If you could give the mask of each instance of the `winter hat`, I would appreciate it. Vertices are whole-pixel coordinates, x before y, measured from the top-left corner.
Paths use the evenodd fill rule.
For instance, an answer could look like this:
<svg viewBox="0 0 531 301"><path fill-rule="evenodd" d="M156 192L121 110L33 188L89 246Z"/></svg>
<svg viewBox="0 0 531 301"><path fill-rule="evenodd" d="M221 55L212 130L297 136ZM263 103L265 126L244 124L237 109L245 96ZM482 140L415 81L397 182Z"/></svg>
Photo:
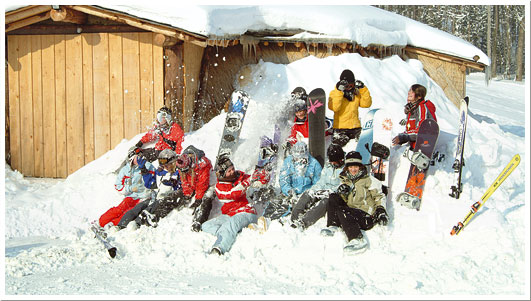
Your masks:
<svg viewBox="0 0 531 301"><path fill-rule="evenodd" d="M169 149L164 149L159 153L158 158L159 166L174 162L177 158L177 155L173 150Z"/></svg>
<svg viewBox="0 0 531 301"><path fill-rule="evenodd" d="M221 157L218 162L215 169L216 175L218 178L222 178L226 176L225 175L226 171L234 164L232 162L228 157L224 156L225 157Z"/></svg>
<svg viewBox="0 0 531 301"><path fill-rule="evenodd" d="M352 152L347 153L345 161L345 167L354 166L352 165L364 166L363 162L362 161L362 157L360 153L355 151L350 151Z"/></svg>
<svg viewBox="0 0 531 301"><path fill-rule="evenodd" d="M327 151L327 155L330 163L331 162L339 162L345 159L345 153L343 149L340 145L333 143L328 147Z"/></svg>
<svg viewBox="0 0 531 301"><path fill-rule="evenodd" d="M302 141L298 141L293 147L292 146L291 153L294 159L300 159L306 157L308 152L308 148L307 144Z"/></svg>
<svg viewBox="0 0 531 301"><path fill-rule="evenodd" d="M296 99L294 105L294 111L297 112L301 111L305 111L307 110L307 106L306 101L301 99Z"/></svg>
<svg viewBox="0 0 531 301"><path fill-rule="evenodd" d="M157 120L159 124L162 123L163 119L167 120L166 121L166 124L170 125L172 122L172 114L171 110L167 107L164 106L159 109L157 113Z"/></svg>
<svg viewBox="0 0 531 301"><path fill-rule="evenodd" d="M340 80L345 80L349 83L355 83L355 77L352 71L348 69L344 69L340 76Z"/></svg>

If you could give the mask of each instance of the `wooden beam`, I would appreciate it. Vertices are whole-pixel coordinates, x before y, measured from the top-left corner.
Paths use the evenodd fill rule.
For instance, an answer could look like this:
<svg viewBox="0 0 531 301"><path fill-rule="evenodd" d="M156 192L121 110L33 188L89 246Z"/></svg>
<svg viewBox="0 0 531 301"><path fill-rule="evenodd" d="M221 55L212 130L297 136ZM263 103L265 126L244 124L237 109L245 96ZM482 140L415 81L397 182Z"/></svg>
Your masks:
<svg viewBox="0 0 531 301"><path fill-rule="evenodd" d="M50 12L49 10L46 12L42 13L38 15L34 15L34 16L14 22L7 24L6 22L6 27L5 31L8 32L27 26L32 24L37 23L50 18Z"/></svg>
<svg viewBox="0 0 531 301"><path fill-rule="evenodd" d="M50 11L50 15L53 21L60 22L65 22L77 24L82 24L86 23L87 19L87 14L74 10L65 7L61 7L59 10L53 9Z"/></svg>
<svg viewBox="0 0 531 301"><path fill-rule="evenodd" d="M35 15L50 11L51 7L50 5L37 5L33 6L29 6L25 8L22 8L18 10L10 12L5 13L5 22L6 26L7 24L22 20Z"/></svg>
<svg viewBox="0 0 531 301"><path fill-rule="evenodd" d="M157 33L156 35L155 33L153 40L155 44L155 45L165 47L170 47L176 44L179 41L176 38Z"/></svg>
<svg viewBox="0 0 531 301"><path fill-rule="evenodd" d="M78 29L81 29L81 33L109 33L132 32L146 32L145 30L134 27L127 25L86 25L88 24L80 25L69 24L61 25L53 25L59 23L49 24L44 24L41 23L29 25L12 31L8 35L39 35L62 34L78 34Z"/></svg>
<svg viewBox="0 0 531 301"><path fill-rule="evenodd" d="M482 71L484 70L485 66L484 64L475 62L470 60L440 53L421 48L406 46L405 49L406 52L410 52L415 54L422 55L433 58L457 64L461 64L474 69Z"/></svg>
<svg viewBox="0 0 531 301"><path fill-rule="evenodd" d="M75 10L79 11L102 18L111 20L117 22L123 23L157 33L169 36L174 37L181 40L186 41L201 47L207 47L206 39L199 38L189 34L185 34L176 30L172 28L147 22L134 17L129 16L96 8L91 6L85 5L72 5L71 8Z"/></svg>

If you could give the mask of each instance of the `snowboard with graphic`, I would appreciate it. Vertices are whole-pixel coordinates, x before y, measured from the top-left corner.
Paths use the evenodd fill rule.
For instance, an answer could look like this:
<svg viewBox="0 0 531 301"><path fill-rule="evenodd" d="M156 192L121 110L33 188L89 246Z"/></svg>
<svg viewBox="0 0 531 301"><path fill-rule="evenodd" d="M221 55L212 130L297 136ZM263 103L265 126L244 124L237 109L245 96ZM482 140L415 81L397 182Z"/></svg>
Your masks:
<svg viewBox="0 0 531 301"><path fill-rule="evenodd" d="M311 91L308 96L308 112L309 144L309 152L320 164L323 168L325 160L325 141L326 121L325 117L326 109L326 94L324 90L320 88L318 88Z"/></svg>
<svg viewBox="0 0 531 301"><path fill-rule="evenodd" d="M370 152L373 142L373 123L376 112L380 109L372 109L366 113L363 119L362 125L362 129L355 151L361 153L362 161L365 166L369 166L371 161L371 156Z"/></svg>
<svg viewBox="0 0 531 301"><path fill-rule="evenodd" d="M244 119L250 99L250 98L247 92L240 90L236 90L231 94L231 99L226 117L225 124L221 138L220 146L216 158L216 165L219 158L225 156L231 158L237 146Z"/></svg>
<svg viewBox="0 0 531 301"><path fill-rule="evenodd" d="M406 154L412 163L409 170L408 177L406 182L405 191L399 194L396 199L399 203L409 208L419 210L420 208L422 197L430 161L432 156L438 139L439 131L439 127L436 121L432 119L426 119L420 124L415 147L413 151L406 149Z"/></svg>

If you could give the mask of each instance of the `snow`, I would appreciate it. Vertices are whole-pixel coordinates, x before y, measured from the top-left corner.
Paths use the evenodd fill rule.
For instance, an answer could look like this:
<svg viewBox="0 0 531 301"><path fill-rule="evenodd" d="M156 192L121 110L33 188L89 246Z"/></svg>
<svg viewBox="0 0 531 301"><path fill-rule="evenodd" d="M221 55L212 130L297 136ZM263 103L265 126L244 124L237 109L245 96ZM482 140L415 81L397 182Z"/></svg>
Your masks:
<svg viewBox="0 0 531 301"><path fill-rule="evenodd" d="M256 162L260 135L273 133L273 121L293 88L300 85L308 91L321 86L329 94L343 69L349 68L369 87L373 100L372 108L384 108L392 113L395 134L404 130L399 124L408 89L414 82L426 85L428 97L436 106L441 132L437 150L446 155L446 160L430 168L421 211L410 210L394 202L394 197L404 189L409 163L402 155L405 147L394 147L391 152L390 193L387 203L391 223L386 227L378 226L365 233L369 243L369 251L355 256L344 255L342 249L346 242L342 233L330 238L318 235L327 222L324 218L303 232L274 222L264 235L244 228L230 252L220 257L207 254L216 237L206 233L191 232L191 210L186 208L163 219L157 228L129 228L110 234L110 240L118 249L118 256L112 260L88 229L88 223L123 200L114 189L115 171L131 146L137 142L142 133L130 140L123 140L118 146L65 179L39 179L23 177L19 172L5 166L5 268L4 295L29 297L47 295L71 298L100 298L109 295L144 299L148 296L179 298L185 297L230 298L243 296L279 298L320 296L350 298L356 295L425 298L444 295L453 297L474 295L521 298L529 296L529 179L527 175L529 142L525 135L529 119L529 106L525 100L525 84L503 80L493 80L487 87L481 72L467 76L467 87L470 103L463 174L464 191L458 201L448 196L453 177L452 169L457 137L458 110L444 95L441 88L425 74L418 60L403 61L395 56L382 60L362 57L355 53L322 59L308 57L287 65L260 62L250 68L249 74L239 76L234 85L249 92L252 98L241 134L241 142L234 159L237 168L250 173ZM522 162L482 208L473 221L457 236L450 236L451 227L463 219L472 204L479 199L515 153L522 155ZM226 113L222 113L199 129L186 134L183 147L192 144L203 150L210 159L215 159ZM217 200L211 217L220 213ZM361 118L369 109L360 109ZM352 142L346 148L352 150Z"/></svg>
<svg viewBox="0 0 531 301"><path fill-rule="evenodd" d="M97 5L102 8L114 10L134 16L179 28L189 32L217 39L230 39L244 34L248 31L275 30L296 30L301 29L305 31L292 37L282 37L282 39L308 39L317 40L325 43L350 41L365 47L369 45L400 46L408 45L427 49L471 60L475 55L479 56L479 62L490 66L490 60L486 54L469 42L445 32L400 15L367 5L330 5L326 6L306 5L198 5L182 4L153 5L147 6L141 4L127 5L101 4Z"/></svg>

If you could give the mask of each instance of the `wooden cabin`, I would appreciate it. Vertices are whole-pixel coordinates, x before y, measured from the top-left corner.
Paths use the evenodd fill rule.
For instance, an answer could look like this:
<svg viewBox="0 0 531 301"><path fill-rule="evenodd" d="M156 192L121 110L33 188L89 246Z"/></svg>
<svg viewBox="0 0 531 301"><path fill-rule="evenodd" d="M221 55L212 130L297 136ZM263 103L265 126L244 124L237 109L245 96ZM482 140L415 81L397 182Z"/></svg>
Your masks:
<svg viewBox="0 0 531 301"><path fill-rule="evenodd" d="M209 37L116 11L90 5L31 5L5 11L6 60L6 162L25 176L63 178L117 146L124 139L128 139L148 130L158 109L164 105L169 106L185 131L195 130L221 112L234 88L233 83L237 75L246 72L247 65L262 61L286 64L311 55L322 57L356 52L365 57L382 58L396 54L404 59L413 58L421 60L426 72L441 86L450 100L456 104L466 93L465 77L467 68L483 70L485 66L477 62L414 47L371 45L364 47L350 41L293 40L292 36L301 30L258 32L250 31L227 40Z"/></svg>

